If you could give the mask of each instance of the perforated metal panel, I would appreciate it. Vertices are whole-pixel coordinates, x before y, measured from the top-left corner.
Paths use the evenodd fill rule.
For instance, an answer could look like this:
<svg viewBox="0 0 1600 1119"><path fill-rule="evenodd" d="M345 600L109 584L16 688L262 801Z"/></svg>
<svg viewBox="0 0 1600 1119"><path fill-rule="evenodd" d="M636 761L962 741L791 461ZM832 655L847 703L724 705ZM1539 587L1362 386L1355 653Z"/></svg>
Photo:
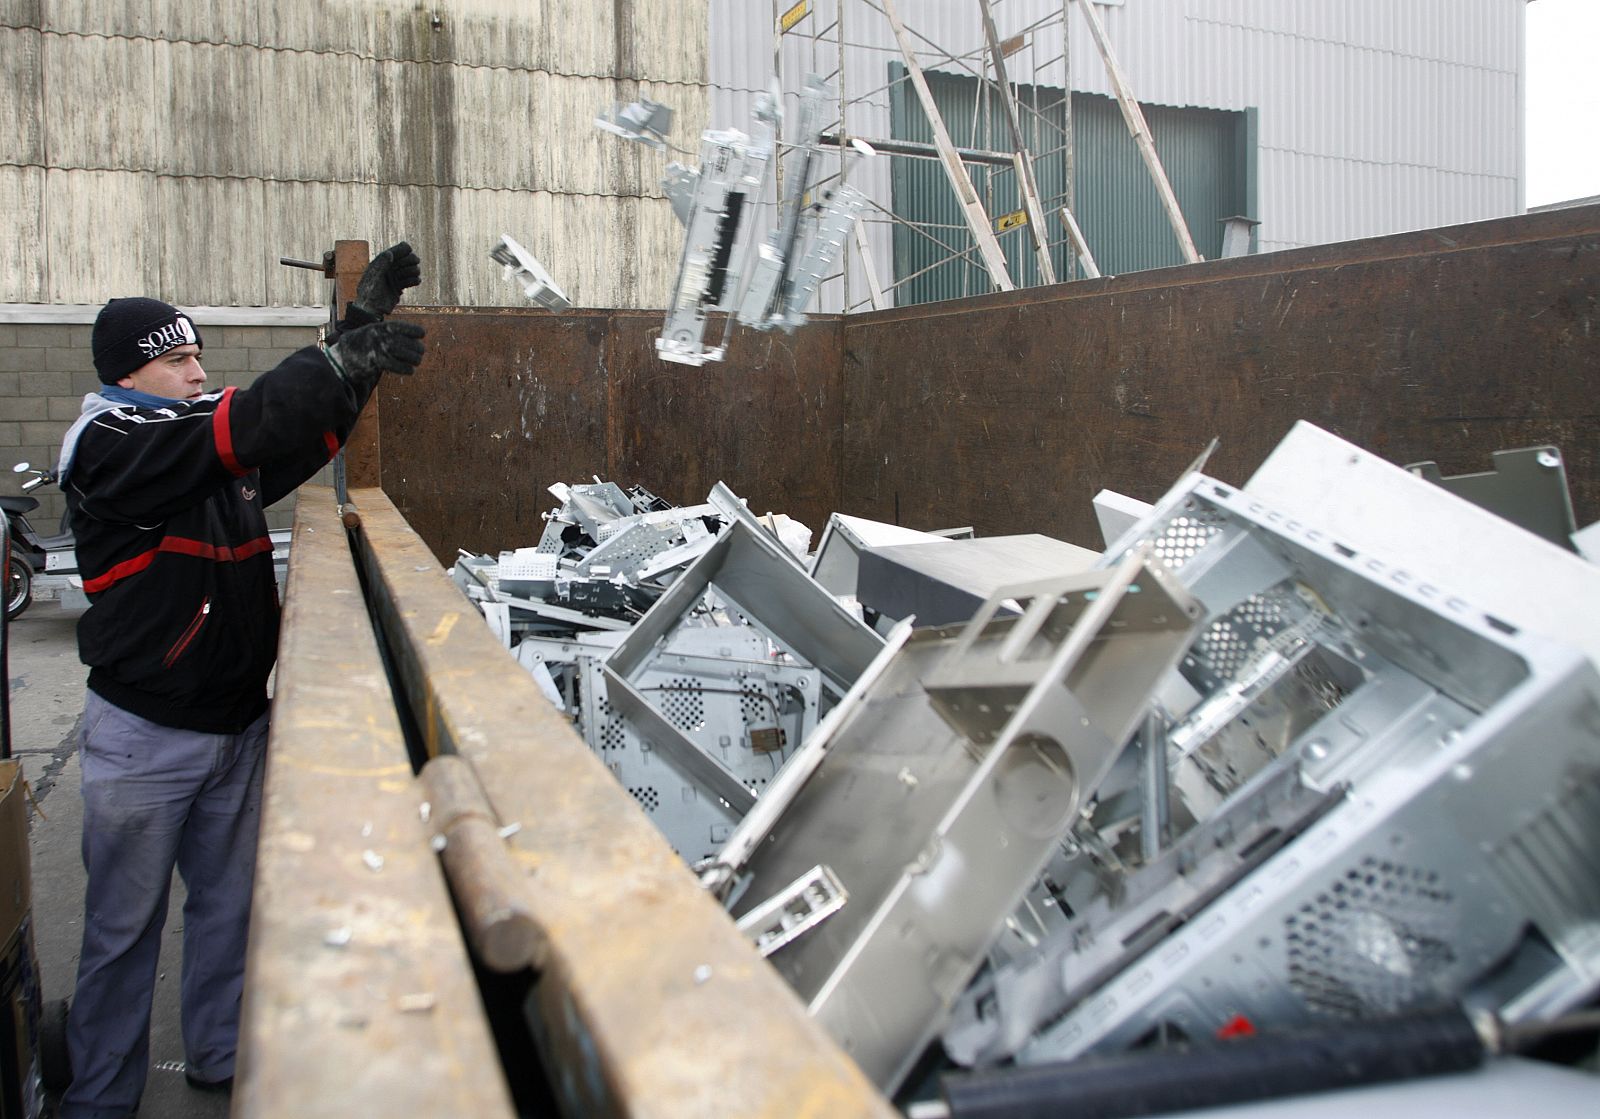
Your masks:
<svg viewBox="0 0 1600 1119"><path fill-rule="evenodd" d="M628 748L628 730L625 721L602 694L596 698L596 709L599 714L598 725L589 736L592 745L604 755L610 751L621 751Z"/></svg>
<svg viewBox="0 0 1600 1119"><path fill-rule="evenodd" d="M1177 565L1176 576L1212 613L1179 665L1187 688L1170 690L1174 723L1167 730L1172 825L1197 837L1153 858L1139 845L1093 832L1075 837L1100 842L1101 865L1062 885L1079 915L1028 954L1003 963L987 986L968 993L954 1039L971 1055L1033 1063L1122 1048L1163 1027L1191 1037L1209 1035L1236 1013L1281 1030L1315 1019L1367 1019L1472 998L1509 1016L1558 1012L1588 996L1600 967L1593 861L1586 844L1543 841L1544 834L1569 833L1579 795L1574 774L1600 771L1600 674L1582 652L1522 631L1444 590L1429 569L1402 569L1338 543L1328 532L1235 489L1198 477L1180 483L1118 546L1149 540ZM1138 808L1109 822L1137 831L1153 816ZM1246 825L1276 817L1272 827L1246 840Z"/></svg>
<svg viewBox="0 0 1600 1119"><path fill-rule="evenodd" d="M612 574L622 573L631 579L646 563L683 540L681 527L675 522L659 525L633 521L632 523L616 522L601 527L598 546L577 564L577 570L583 575L600 575L601 569Z"/></svg>
<svg viewBox="0 0 1600 1119"><path fill-rule="evenodd" d="M705 708L700 687L693 678L673 677L666 683L655 688L659 704L669 721L686 732L697 732L705 727Z"/></svg>
<svg viewBox="0 0 1600 1119"><path fill-rule="evenodd" d="M566 523L553 519L546 521L536 549L538 553L558 556L564 551L563 532L569 527Z"/></svg>
<svg viewBox="0 0 1600 1119"><path fill-rule="evenodd" d="M653 813L660 807L660 796L658 790L651 786L643 785L639 786L628 786L628 791L648 812Z"/></svg>
<svg viewBox="0 0 1600 1119"><path fill-rule="evenodd" d="M664 757L639 738L625 718L612 705L605 694L606 682L598 660L586 660L582 665L581 684L584 694L585 720L579 728L594 751L683 858L691 863L712 852L737 821L737 815L718 799L702 793L695 783L667 762Z"/></svg>
<svg viewBox="0 0 1600 1119"><path fill-rule="evenodd" d="M1251 596L1206 627L1183 661L1183 672L1201 692L1210 691L1218 682L1235 678L1250 660L1266 644L1292 624L1306 622L1312 608L1284 585ZM1185 561L1218 531L1210 525L1198 530L1191 526L1183 529L1183 542L1173 549L1175 558L1195 544L1194 551L1181 556L1180 563Z"/></svg>
<svg viewBox="0 0 1600 1119"><path fill-rule="evenodd" d="M1216 517L1197 514L1187 514L1173 518L1155 538L1153 548L1156 556L1171 568L1179 568L1202 549L1219 532Z"/></svg>
<svg viewBox="0 0 1600 1119"><path fill-rule="evenodd" d="M761 655L768 647L765 638L747 627L705 628L683 631L663 653L664 668L643 673L637 683L664 718L731 774L755 796L759 796L817 722L823 699L821 674L809 668L717 654ZM740 817L721 798L655 747L610 702L601 658L584 658L582 663L583 717L579 728L591 746L686 861L693 863L714 854Z"/></svg>
<svg viewBox="0 0 1600 1119"><path fill-rule="evenodd" d="M1434 992L1445 995L1439 981L1449 976L1458 958L1450 942L1461 919L1455 896L1436 870L1368 856L1283 920L1289 983L1315 1014L1356 1019L1377 1017L1428 1002Z"/></svg>

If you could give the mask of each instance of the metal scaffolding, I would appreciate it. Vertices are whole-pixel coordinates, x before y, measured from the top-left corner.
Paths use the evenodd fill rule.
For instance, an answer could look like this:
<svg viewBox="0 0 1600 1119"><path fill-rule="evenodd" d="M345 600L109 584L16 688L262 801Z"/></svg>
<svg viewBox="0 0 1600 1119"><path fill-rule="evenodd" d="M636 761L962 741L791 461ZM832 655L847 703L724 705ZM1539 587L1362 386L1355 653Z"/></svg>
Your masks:
<svg viewBox="0 0 1600 1119"><path fill-rule="evenodd" d="M884 156L934 160L942 166L962 216L959 223L920 221L894 210L887 170L873 176L857 164L853 184L868 197L841 274L843 310L848 313L885 306L895 291L933 270L961 260L976 266L963 272L963 295L1100 275L1076 222L1071 49L1074 36L1087 30L1105 66L1128 128L1150 173L1185 261L1199 260L1143 118L1096 11L1087 0L1060 0L1059 5L1015 0L971 0L971 33L958 44L937 42L889 0L773 0L773 60L779 86L787 94L813 73L833 87L838 112L821 139L841 152L833 180L842 181L852 173L846 157L852 141L864 140ZM972 143L957 146L929 86L928 73L970 77L977 80L976 102L965 130ZM898 86L908 87L931 127L932 144L886 136L884 104ZM894 278L873 258L889 245L893 227L907 230L936 251L932 263ZM1066 173L1042 186L1034 168L1047 160L1058 161ZM894 61L903 69L883 82L861 81L862 75ZM1008 245L1033 258L1032 272L1007 266ZM997 213L1011 195L1020 199L1020 207Z"/></svg>

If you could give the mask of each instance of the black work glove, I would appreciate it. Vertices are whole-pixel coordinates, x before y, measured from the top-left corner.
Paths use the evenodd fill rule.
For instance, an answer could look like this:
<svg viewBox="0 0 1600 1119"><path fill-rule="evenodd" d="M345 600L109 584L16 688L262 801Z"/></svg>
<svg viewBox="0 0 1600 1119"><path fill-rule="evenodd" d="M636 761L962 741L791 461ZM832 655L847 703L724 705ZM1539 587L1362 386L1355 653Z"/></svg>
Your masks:
<svg viewBox="0 0 1600 1119"><path fill-rule="evenodd" d="M377 254L368 265L359 281L352 309L357 307L368 316L381 319L394 311L405 289L416 286L421 282L420 259L408 243L403 241Z"/></svg>
<svg viewBox="0 0 1600 1119"><path fill-rule="evenodd" d="M336 343L328 347L326 353L336 372L364 396L372 391L383 372L388 371L403 375L411 374L424 357L425 349L421 340L425 335L424 329L416 324L399 321L387 321L364 326L342 333Z"/></svg>

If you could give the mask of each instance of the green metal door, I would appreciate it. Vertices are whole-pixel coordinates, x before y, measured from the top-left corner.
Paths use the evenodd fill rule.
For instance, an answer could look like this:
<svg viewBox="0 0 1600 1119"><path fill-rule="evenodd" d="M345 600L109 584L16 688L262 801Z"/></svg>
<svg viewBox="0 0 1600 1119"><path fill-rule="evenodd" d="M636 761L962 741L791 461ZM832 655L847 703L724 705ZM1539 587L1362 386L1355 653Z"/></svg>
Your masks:
<svg viewBox="0 0 1600 1119"><path fill-rule="evenodd" d="M1074 213L1103 275L1182 264L1178 243L1114 98L1076 92L1072 97L1077 189ZM1221 254L1222 218L1248 213L1252 200L1250 119L1244 112L1144 105L1146 119L1199 253L1210 259ZM935 160L891 156L892 206L898 218L893 235L896 301L901 306L993 291L941 164ZM1032 152L1057 277L1067 278L1070 253L1058 210L1066 199L1063 95L1059 89L1019 85L1017 92L1025 138ZM959 147L1005 151L1011 143L994 90L971 76L927 73L928 83L953 141ZM1013 281L1020 287L1040 282L1030 231L1013 217L1022 205L1012 169L968 163L968 172L999 237ZM932 131L901 62L889 64L892 138L932 143Z"/></svg>

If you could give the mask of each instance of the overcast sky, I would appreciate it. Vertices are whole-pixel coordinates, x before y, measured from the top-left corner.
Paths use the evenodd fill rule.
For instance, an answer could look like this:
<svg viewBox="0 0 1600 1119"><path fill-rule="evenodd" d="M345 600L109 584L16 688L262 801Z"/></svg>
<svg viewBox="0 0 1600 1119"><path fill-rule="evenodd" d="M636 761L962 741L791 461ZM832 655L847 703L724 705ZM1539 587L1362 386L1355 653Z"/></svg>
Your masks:
<svg viewBox="0 0 1600 1119"><path fill-rule="evenodd" d="M1526 203L1531 206L1600 194L1600 0L1534 0L1527 7L1527 144Z"/></svg>

